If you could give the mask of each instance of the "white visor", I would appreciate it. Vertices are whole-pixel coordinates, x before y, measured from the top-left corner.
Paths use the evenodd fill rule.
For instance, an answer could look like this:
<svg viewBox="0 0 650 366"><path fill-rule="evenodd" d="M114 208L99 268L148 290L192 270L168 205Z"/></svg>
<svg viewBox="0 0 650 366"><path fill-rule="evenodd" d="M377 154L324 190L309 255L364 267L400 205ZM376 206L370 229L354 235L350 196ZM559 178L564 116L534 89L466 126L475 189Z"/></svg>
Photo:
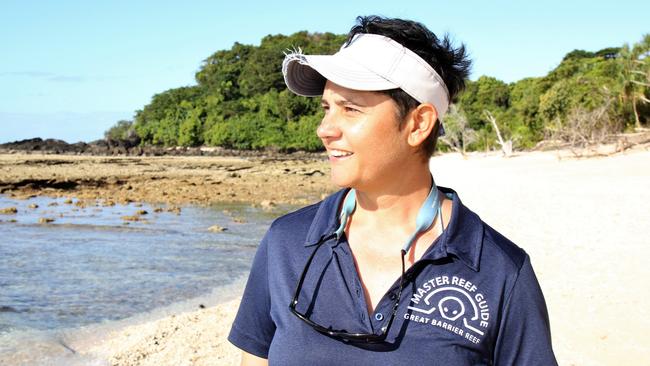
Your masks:
<svg viewBox="0 0 650 366"><path fill-rule="evenodd" d="M374 34L357 34L347 46L345 44L335 55L303 55L300 50L287 54L283 62L282 70L287 87L296 94L310 97L322 95L326 80L349 89L369 91L379 91L400 88L420 103L430 103L435 107L440 120L449 107L449 93L442 79L432 67L415 53L390 38ZM444 131L441 125L440 134Z"/></svg>

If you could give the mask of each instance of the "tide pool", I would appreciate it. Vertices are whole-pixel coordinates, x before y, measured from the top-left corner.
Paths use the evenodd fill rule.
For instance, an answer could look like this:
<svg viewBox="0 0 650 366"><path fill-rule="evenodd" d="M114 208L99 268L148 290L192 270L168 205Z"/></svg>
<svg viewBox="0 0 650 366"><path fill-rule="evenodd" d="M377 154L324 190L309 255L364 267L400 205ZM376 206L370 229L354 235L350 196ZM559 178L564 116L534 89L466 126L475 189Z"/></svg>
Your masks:
<svg viewBox="0 0 650 366"><path fill-rule="evenodd" d="M105 324L182 303L195 307L199 301L207 306L222 301L229 291L218 291L234 284L243 283L258 244L273 219L292 208L285 206L266 211L243 204L222 204L209 207L182 206L179 213L171 207L134 204L105 206L99 201L86 205L61 198L36 197L26 200L18 200L0 195L0 208L15 207L18 213L0 216L0 360L35 346L25 343L26 335L52 342L52 349L59 349L62 338L55 335L95 324ZM49 348L41 346L43 355L34 359L47 360ZM227 229L222 232L208 231L214 224ZM139 221L124 221L125 216L139 216ZM49 223L38 223L46 218L55 220Z"/></svg>

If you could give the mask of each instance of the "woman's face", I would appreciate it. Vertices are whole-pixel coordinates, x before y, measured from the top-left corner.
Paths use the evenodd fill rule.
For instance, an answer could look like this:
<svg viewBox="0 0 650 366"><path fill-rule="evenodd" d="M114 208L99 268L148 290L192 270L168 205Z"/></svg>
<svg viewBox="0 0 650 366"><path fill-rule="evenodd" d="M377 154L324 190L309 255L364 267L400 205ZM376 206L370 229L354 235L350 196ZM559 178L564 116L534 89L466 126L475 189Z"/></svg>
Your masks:
<svg viewBox="0 0 650 366"><path fill-rule="evenodd" d="M362 191L377 189L399 178L399 172L403 170L411 157L412 148L407 144L407 128L400 129L400 124L397 118L397 106L389 96L381 93L348 89L328 81L325 86L322 99L322 105L325 112L324 118L317 130L317 134L327 150L331 167L331 175L333 183L342 187L352 187Z"/></svg>

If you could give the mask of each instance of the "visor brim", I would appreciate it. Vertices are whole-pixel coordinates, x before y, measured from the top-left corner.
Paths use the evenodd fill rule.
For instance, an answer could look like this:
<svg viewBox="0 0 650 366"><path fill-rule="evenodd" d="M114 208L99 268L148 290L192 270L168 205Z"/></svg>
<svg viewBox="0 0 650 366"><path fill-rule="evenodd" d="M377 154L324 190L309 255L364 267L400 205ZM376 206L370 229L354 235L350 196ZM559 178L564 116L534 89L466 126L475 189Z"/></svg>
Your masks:
<svg viewBox="0 0 650 366"><path fill-rule="evenodd" d="M286 85L294 93L304 96L317 96L322 95L325 84L327 80L349 89L368 91L379 91L399 88L400 87L355 62L336 55L303 55L299 58L286 60L284 76Z"/></svg>

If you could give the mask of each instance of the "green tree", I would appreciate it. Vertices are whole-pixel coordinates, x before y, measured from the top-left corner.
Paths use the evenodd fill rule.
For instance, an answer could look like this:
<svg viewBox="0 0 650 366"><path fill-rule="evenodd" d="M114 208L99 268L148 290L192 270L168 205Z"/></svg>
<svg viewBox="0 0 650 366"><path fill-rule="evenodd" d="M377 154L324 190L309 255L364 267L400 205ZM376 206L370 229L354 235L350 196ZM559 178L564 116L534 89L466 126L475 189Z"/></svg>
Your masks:
<svg viewBox="0 0 650 366"><path fill-rule="evenodd" d="M557 118L561 119L569 113L573 109L579 106L588 109L593 109L604 104L608 93L604 87L604 80L582 76L578 76L572 78L560 81L556 83L545 93L540 98L540 112L546 121L551 121Z"/></svg>
<svg viewBox="0 0 650 366"><path fill-rule="evenodd" d="M488 122L482 115L484 110L506 110L509 106L509 89L506 83L493 77L485 76L481 76L477 81L468 83L465 91L460 98L460 103L464 112L467 116L469 124L474 128L480 128Z"/></svg>
<svg viewBox="0 0 650 366"><path fill-rule="evenodd" d="M184 120L187 113L187 109L191 109L195 102L200 101L203 95L202 89L196 86L171 89L153 96L152 102L140 110L136 112L134 127L143 144L148 143L156 144L175 145L178 139L178 136L173 137L168 135L171 133L178 133L180 125ZM166 131L157 131L162 128Z"/></svg>
<svg viewBox="0 0 650 366"><path fill-rule="evenodd" d="M202 127L202 123L200 117L203 111L199 108L189 111L187 116L181 123L179 127L179 133L178 144L182 146L195 146L199 145L203 142L202 133L203 135Z"/></svg>
<svg viewBox="0 0 650 366"><path fill-rule="evenodd" d="M314 115L304 115L296 120L289 121L287 124L287 141L286 150L292 150L318 151L323 150L322 141L317 137L316 130L322 119L322 113Z"/></svg>
<svg viewBox="0 0 650 366"><path fill-rule="evenodd" d="M218 51L204 60L200 70L195 74L195 78L199 86L205 89L210 93L219 94L223 100L234 100L241 97L239 86L239 78L248 58L255 48L254 46L240 44L237 41L230 50L222 50Z"/></svg>
<svg viewBox="0 0 650 366"><path fill-rule="evenodd" d="M650 84L649 76L650 74L650 61L648 56L650 55L650 34L646 34L641 41L635 44L631 47L626 43L620 50L621 77L623 86L622 91L623 100L632 108L636 127L641 129L641 120L638 108L639 102L644 103L650 103L650 99L648 99L647 95Z"/></svg>
<svg viewBox="0 0 650 366"><path fill-rule="evenodd" d="M509 108L510 104L509 88L506 83L493 77L485 76L481 76L476 82L468 82L465 92L459 98L459 106L462 110L467 118L468 124L471 129L477 131L477 137L474 143L467 148L489 149L494 147L494 133L491 125L483 113L484 110L489 110L500 119L501 115Z"/></svg>
<svg viewBox="0 0 650 366"><path fill-rule="evenodd" d="M521 147L532 147L543 138L543 121L539 114L540 97L543 93L542 85L539 78L526 78L510 84L510 108L501 117L501 122L505 124L504 128L509 130L513 140Z"/></svg>
<svg viewBox="0 0 650 366"><path fill-rule="evenodd" d="M133 121L127 120L120 120L113 126L106 131L105 130L104 136L106 139L117 140L124 140L131 139L135 137L135 131L133 127Z"/></svg>

